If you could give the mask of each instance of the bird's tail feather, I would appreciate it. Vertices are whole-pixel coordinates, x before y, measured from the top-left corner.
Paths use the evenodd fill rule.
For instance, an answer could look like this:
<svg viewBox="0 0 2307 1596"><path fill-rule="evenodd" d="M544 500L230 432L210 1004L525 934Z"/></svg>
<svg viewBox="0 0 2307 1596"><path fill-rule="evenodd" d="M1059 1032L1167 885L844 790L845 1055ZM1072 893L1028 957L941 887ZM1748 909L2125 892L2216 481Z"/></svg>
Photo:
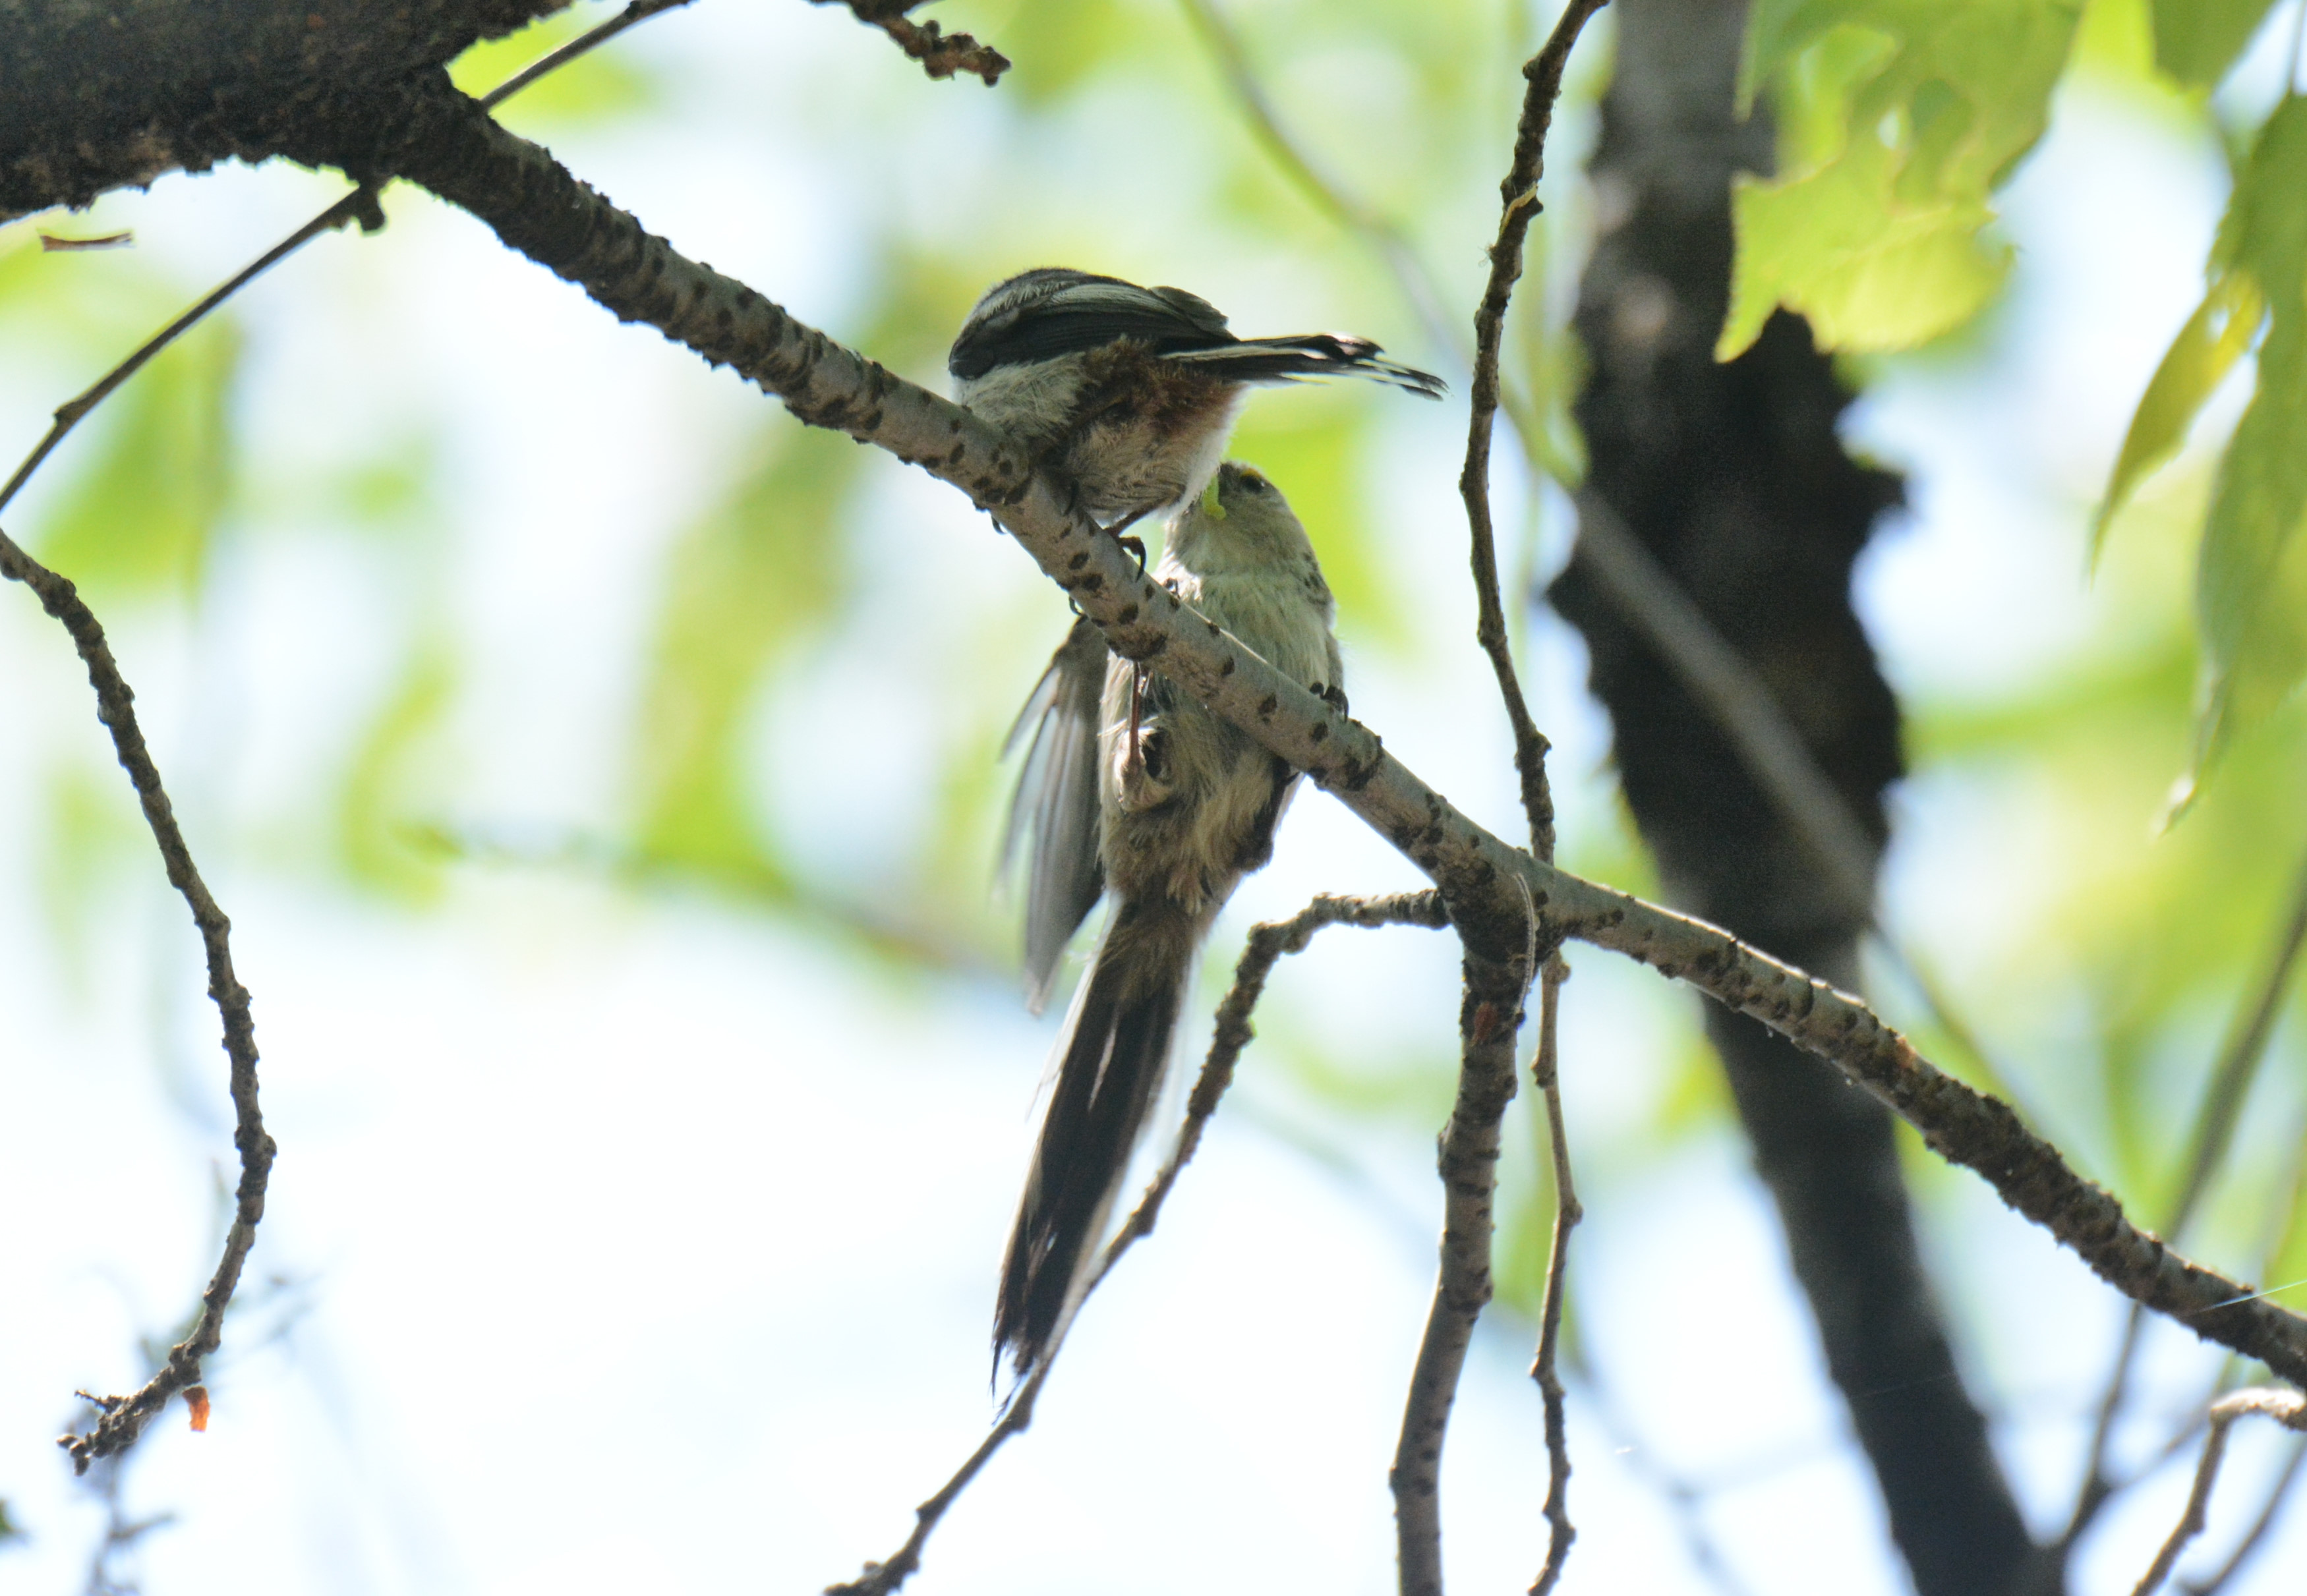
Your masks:
<svg viewBox="0 0 2307 1596"><path fill-rule="evenodd" d="M1382 358L1379 346L1349 335L1326 333L1244 340L1219 346L1179 351L1164 357L1231 380L1244 382L1278 382L1309 377L1338 376L1357 377L1382 382L1430 398L1441 398L1447 386L1435 375Z"/></svg>
<svg viewBox="0 0 2307 1596"><path fill-rule="evenodd" d="M1183 908L1165 900L1124 900L1117 904L1060 1046L1056 1078L1035 1148L1031 1174L1005 1258L994 1333L996 1360L1008 1355L1021 1382L1046 1361L1068 1322L1133 1153L1159 1092L1186 986L1197 927Z"/></svg>

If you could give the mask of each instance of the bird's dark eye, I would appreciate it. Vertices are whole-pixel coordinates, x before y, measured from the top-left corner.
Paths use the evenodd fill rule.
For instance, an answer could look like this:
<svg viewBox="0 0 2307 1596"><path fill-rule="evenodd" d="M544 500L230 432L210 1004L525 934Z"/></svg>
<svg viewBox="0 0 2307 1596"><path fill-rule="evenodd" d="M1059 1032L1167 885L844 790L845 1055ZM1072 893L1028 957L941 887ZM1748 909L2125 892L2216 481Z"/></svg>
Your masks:
<svg viewBox="0 0 2307 1596"><path fill-rule="evenodd" d="M1255 493L1263 493L1270 490L1270 484L1262 475L1254 470L1244 469L1240 480L1243 486L1248 491Z"/></svg>

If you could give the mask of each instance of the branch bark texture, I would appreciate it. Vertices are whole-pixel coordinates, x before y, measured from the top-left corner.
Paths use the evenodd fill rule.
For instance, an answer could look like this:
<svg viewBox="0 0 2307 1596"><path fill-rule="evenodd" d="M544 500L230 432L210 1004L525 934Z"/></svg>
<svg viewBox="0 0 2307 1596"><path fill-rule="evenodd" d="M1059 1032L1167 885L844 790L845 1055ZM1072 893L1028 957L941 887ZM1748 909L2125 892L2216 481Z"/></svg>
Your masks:
<svg viewBox="0 0 2307 1596"><path fill-rule="evenodd" d="M1400 1589L1403 1596L1442 1596L1439 1464L1448 1421L1476 1321L1493 1296L1492 1248L1496 1181L1503 1116L1516 1088L1514 1052L1522 1018L1522 1004L1536 967L1529 955L1496 962L1470 953L1465 961L1460 1023L1461 1061L1455 1102L1437 1145L1437 1166L1445 1190L1445 1216L1437 1281L1412 1376L1390 1481L1395 1502Z"/></svg>
<svg viewBox="0 0 2307 1596"><path fill-rule="evenodd" d="M85 206L107 189L144 184L170 170L201 171L228 158L254 162L291 151L317 120L341 120L345 109L452 60L475 42L510 33L568 0L0 0L0 222L54 205Z"/></svg>
<svg viewBox="0 0 2307 1596"><path fill-rule="evenodd" d="M1554 807L1544 765L1549 745L1530 713L1514 667L1501 597L1488 479L1493 430L1500 398L1500 347L1513 290L1521 277L1527 231L1538 210L1545 145L1571 50L1586 23L1608 0L1570 0L1546 44L1523 69L1526 90L1508 173L1501 183L1501 217L1497 238L1489 248L1490 270L1474 318L1476 341L1471 391L1469 441L1459 485L1469 518L1471 571L1478 601L1477 640L1490 660L1514 736L1516 769L1534 853L1550 861L1555 845Z"/></svg>

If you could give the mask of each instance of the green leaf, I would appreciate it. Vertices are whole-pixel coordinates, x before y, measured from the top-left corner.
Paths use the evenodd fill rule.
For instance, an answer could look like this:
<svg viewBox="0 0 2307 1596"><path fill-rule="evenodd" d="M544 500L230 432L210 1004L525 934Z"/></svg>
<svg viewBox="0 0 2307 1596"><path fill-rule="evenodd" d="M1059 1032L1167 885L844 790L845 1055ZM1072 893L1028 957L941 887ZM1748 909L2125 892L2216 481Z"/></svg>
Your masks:
<svg viewBox="0 0 2307 1596"><path fill-rule="evenodd" d="M2206 681L2190 788L2213 768L2231 738L2265 718L2307 677L2307 541L2297 534L2307 514L2307 209L2297 202L2307 187L2307 100L2294 94L2277 107L2252 148L2214 247L2214 267L2255 281L2269 306L2268 333L2259 355L2256 388L2219 468L2199 559L2196 609L2205 650Z"/></svg>
<svg viewBox="0 0 2307 1596"><path fill-rule="evenodd" d="M2140 482L2175 454L2197 413L2255 338L2265 318L2265 304L2255 280L2247 273L2229 272L2217 278L2173 342L2153 376L2131 421L2091 532L2090 557L2096 562L2111 522Z"/></svg>
<svg viewBox="0 0 2307 1596"><path fill-rule="evenodd" d="M2156 64L2186 88L2207 89L2216 85L2251 38L2272 5L2272 0L2152 0L2152 14Z"/></svg>
<svg viewBox="0 0 2307 1596"><path fill-rule="evenodd" d="M1750 346L1780 305L1809 317L1821 347L1865 352L1911 347L1959 326L1994 296L2008 269L2009 249L1978 236L1994 217L1987 196L2038 139L2081 12L2081 0L1756 0L1739 74L1742 101L1769 83L1780 131L1780 176L1740 181L1733 196L1737 246L1731 305L1716 354L1727 361Z"/></svg>
<svg viewBox="0 0 2307 1596"><path fill-rule="evenodd" d="M229 320L218 316L185 336L116 392L87 424L100 430L103 444L40 540L43 559L76 581L140 593L191 590L199 578L209 541L228 498L234 444L228 396L241 351L237 335Z"/></svg>

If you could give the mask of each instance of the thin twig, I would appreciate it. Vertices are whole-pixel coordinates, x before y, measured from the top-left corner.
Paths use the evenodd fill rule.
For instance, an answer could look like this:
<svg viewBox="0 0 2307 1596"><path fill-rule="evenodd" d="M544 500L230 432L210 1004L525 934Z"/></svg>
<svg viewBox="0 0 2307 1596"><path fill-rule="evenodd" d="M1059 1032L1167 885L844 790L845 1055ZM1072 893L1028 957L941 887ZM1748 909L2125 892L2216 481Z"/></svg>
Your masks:
<svg viewBox="0 0 2307 1596"><path fill-rule="evenodd" d="M2228 1430L2236 1419L2250 1413L2261 1413L2293 1430L2307 1432L2307 1397L2296 1391L2256 1387L2232 1394L2211 1404L2204 1449L2183 1515L2134 1591L2133 1596L2149 1596L2163 1583L2183 1549L2205 1528L2208 1504L2223 1457Z"/></svg>
<svg viewBox="0 0 2307 1596"><path fill-rule="evenodd" d="M159 354L262 274L317 236L357 218L364 231L374 232L384 226L376 184L364 183L320 212L159 330L90 387L56 410L50 429L0 489L0 511L4 511L32 474L79 422ZM492 107L648 17L692 2L689 0L633 0L622 13L552 51L481 98L482 106Z"/></svg>
<svg viewBox="0 0 2307 1596"><path fill-rule="evenodd" d="M1416 925L1437 929L1449 924L1439 892L1428 891L1370 898L1319 895L1291 919L1252 926L1231 986L1219 1008L1211 1047L1188 1099L1186 1118L1172 1149L1131 1215L1104 1250L1082 1293L1085 1302L1131 1246L1154 1231L1161 1208L1198 1146L1204 1129L1231 1082L1240 1053L1254 1035L1250 1016L1280 957L1302 952L1317 931L1330 926ZM888 1596L919 1567L922 1550L941 1518L1001 1445L1029 1427L1035 1401L1063 1343L1059 1340L1015 1392L988 1435L942 1489L916 1509L916 1524L904 1545L884 1563L869 1563L858 1580L828 1588L827 1596Z"/></svg>
<svg viewBox="0 0 2307 1596"><path fill-rule="evenodd" d="M78 423L152 358L260 274L316 236L373 209L374 190L362 186L324 209L147 340L90 388L56 409L49 431L0 488L0 510L4 510L32 474Z"/></svg>
<svg viewBox="0 0 2307 1596"><path fill-rule="evenodd" d="M1560 988L1571 973L1558 952L1547 964L1541 975L1539 1037L1532 1074L1543 1099L1549 1134L1557 1199L1539 1341L1531 1373L1542 1393L1550 1480L1543 1512L1551 1530L1543 1569L1531 1588L1531 1596L1547 1596L1559 1578L1576 1533L1567 1514L1567 1489L1572 1469L1567 1449L1564 1388L1557 1368L1569 1240L1583 1214L1574 1187L1559 1086L1557 1023Z"/></svg>
<svg viewBox="0 0 2307 1596"><path fill-rule="evenodd" d="M480 98L484 107L493 107L545 76L566 65L639 22L662 13L690 4L692 0L631 0L618 15L597 25L553 50Z"/></svg>
<svg viewBox="0 0 2307 1596"><path fill-rule="evenodd" d="M1524 892L1526 943L1522 952L1503 960L1485 956L1466 940L1460 1026L1462 1054L1455 1102L1437 1144L1437 1169L1445 1194L1437 1283L1413 1369L1389 1483L1395 1503L1399 1581L1402 1596L1439 1596L1442 1590L1439 1465L1452 1407L1477 1319L1493 1295L1494 1201L1503 1115L1515 1091L1514 1052L1528 990L1540 963L1552 960L1559 942L1541 945L1535 899Z"/></svg>
<svg viewBox="0 0 2307 1596"><path fill-rule="evenodd" d="M276 1144L262 1126L251 996L234 974L229 944L230 923L199 875L134 714L133 695L108 648L101 625L69 580L46 568L0 531L0 574L28 585L71 635L98 696L99 719L111 733L118 760L129 774L171 883L185 899L203 943L210 994L221 1015L240 1163L234 1209L219 1263L203 1293L193 1328L150 1379L129 1395L88 1395L102 1414L90 1432L57 1438L79 1472L133 1446L147 1423L181 1390L204 1423L206 1399L201 1366L220 1344L222 1323L262 1219ZM356 218L370 232L383 226L375 185L364 183L330 205L154 335L90 388L56 410L50 430L0 489L2 509L76 425L159 353L254 278L314 237ZM562 47L493 92L483 103L495 104L638 21L690 0L634 0L625 13Z"/></svg>
<svg viewBox="0 0 2307 1596"><path fill-rule="evenodd" d="M913 22L905 14L927 0L811 0L812 4L843 4L862 22L883 31L932 79L942 80L962 73L978 76L990 88L1013 64L991 46L980 43L966 32L945 35L937 21Z"/></svg>
<svg viewBox="0 0 2307 1596"><path fill-rule="evenodd" d="M235 976L229 945L229 920L214 900L194 865L134 714L132 694L110 653L101 626L69 581L43 567L0 531L0 574L28 585L71 635L98 697L99 720L109 730L119 761L129 775L171 882L187 902L205 950L210 995L221 1013L241 1170L231 1221L220 1261L201 1299L202 1308L191 1333L170 1351L167 1363L132 1395L92 1398L103 1413L91 1433L58 1438L81 1473L95 1460L131 1447L145 1424L178 1390L201 1385L201 1363L219 1344L222 1319L261 1220L275 1146L263 1126L258 1098L257 1053L249 994Z"/></svg>
<svg viewBox="0 0 2307 1596"><path fill-rule="evenodd" d="M2182 1580L2179 1588L2189 1596L2212 1596L2224 1588L2259 1549L2307 1458L2307 1438L2293 1443L2288 1458L2268 1491L2250 1531L2242 1538L2226 1560L2217 1570L2202 1581Z"/></svg>
<svg viewBox="0 0 2307 1596"><path fill-rule="evenodd" d="M1544 145L1570 52L1584 25L1608 0L1571 0L1541 50L1522 68L1527 88L1508 173L1501 184L1502 213L1497 239L1489 249L1490 274L1474 319L1476 337L1468 444L1460 485L1470 524L1471 568L1478 600L1477 639L1491 661L1514 738L1516 769L1534 850L1540 858L1552 858L1555 835L1553 804L1544 768L1549 745L1531 717L1515 670L1501 601L1488 482L1492 434L1500 393L1500 347L1512 291L1522 273L1523 247L1529 226L1539 209L1537 188L1543 175Z"/></svg>
<svg viewBox="0 0 2307 1596"><path fill-rule="evenodd" d="M2307 937L2307 867L2302 868L2262 978L2237 1015L2198 1107L2181 1189L2157 1233L2174 1243L2181 1240L2229 1146L2243 1100L2248 1096ZM2128 1394L2130 1376L2143 1328L2143 1309L2135 1300L2128 1308L2123 1332L2096 1409L2087 1468L2068 1523L2056 1544L2062 1550L2072 1545L2116 1489L2109 1469L2108 1453L2114 1426Z"/></svg>

